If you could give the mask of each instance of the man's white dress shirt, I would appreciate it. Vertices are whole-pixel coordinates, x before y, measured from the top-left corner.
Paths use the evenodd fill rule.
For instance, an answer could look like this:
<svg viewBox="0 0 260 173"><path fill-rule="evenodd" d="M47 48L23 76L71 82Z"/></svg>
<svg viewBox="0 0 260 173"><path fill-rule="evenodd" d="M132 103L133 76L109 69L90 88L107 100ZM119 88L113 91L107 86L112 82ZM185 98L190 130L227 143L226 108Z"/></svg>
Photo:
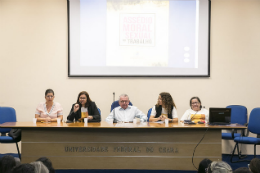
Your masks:
<svg viewBox="0 0 260 173"><path fill-rule="evenodd" d="M121 106L114 108L106 119L106 121L108 121L114 118L112 117L115 117L115 120L118 121L128 122L133 121L134 118L140 116L140 119L143 119L145 122L147 119L147 115L146 115L136 107L134 106L130 106L130 105L125 109L124 110Z"/></svg>

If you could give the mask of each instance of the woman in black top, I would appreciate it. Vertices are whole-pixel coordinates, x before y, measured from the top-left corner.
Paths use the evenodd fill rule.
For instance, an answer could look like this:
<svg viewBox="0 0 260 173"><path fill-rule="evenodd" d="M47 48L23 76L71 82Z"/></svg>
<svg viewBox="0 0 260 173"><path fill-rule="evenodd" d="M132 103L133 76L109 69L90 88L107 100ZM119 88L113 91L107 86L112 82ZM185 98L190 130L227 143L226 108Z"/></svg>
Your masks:
<svg viewBox="0 0 260 173"><path fill-rule="evenodd" d="M164 121L165 119L169 119L170 122L178 122L178 117L175 103L174 102L171 95L170 94L166 92L163 92L159 94L157 103L152 109L149 121Z"/></svg>
<svg viewBox="0 0 260 173"><path fill-rule="evenodd" d="M88 112L88 122L99 122L101 121L101 117L96 105L94 101L93 103L90 98L88 93L85 91L83 91L78 94L77 102L74 104L72 106L70 113L67 118L69 121L73 121L75 118L75 121L82 121L83 119L81 116L81 110L84 109Z"/></svg>

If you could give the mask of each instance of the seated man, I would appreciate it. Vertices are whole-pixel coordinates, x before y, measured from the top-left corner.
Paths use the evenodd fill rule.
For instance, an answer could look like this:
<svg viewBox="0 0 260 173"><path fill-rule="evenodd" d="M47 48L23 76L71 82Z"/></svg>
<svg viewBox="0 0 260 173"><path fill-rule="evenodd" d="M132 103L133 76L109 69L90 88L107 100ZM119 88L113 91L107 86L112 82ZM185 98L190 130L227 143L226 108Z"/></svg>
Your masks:
<svg viewBox="0 0 260 173"><path fill-rule="evenodd" d="M137 107L128 105L130 101L128 95L124 94L121 94L119 98L119 106L113 109L109 115L106 119L106 121L113 119L114 122L122 121L125 122L132 122L135 117L137 117L145 121L147 120L147 116L143 113Z"/></svg>

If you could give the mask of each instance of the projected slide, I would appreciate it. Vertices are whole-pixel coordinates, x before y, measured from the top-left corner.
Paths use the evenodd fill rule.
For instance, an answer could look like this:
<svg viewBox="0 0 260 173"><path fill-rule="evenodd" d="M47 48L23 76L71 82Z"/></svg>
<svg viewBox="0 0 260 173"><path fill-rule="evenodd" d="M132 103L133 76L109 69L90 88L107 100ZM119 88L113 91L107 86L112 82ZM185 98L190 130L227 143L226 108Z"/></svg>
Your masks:
<svg viewBox="0 0 260 173"><path fill-rule="evenodd" d="M209 57L208 15L209 7L207 0L123 0L69 0L69 76L208 76L209 65L208 63Z"/></svg>

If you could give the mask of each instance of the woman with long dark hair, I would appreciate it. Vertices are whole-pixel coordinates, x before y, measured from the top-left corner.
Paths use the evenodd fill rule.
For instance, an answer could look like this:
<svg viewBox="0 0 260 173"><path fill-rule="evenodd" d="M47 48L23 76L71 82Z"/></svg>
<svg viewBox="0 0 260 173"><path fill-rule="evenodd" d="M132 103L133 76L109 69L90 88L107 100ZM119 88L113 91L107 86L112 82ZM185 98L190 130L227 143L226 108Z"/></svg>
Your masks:
<svg viewBox="0 0 260 173"><path fill-rule="evenodd" d="M175 103L174 102L171 95L170 94L166 92L163 92L159 94L157 103L152 109L152 110L149 121L164 121L165 119L169 119L170 122L178 122L178 117Z"/></svg>
<svg viewBox="0 0 260 173"><path fill-rule="evenodd" d="M84 118L88 118L88 121L91 122L99 122L101 121L101 117L96 105L90 98L88 93L85 91L83 91L78 94L77 102L74 104L73 104L70 112L67 118L70 121L74 121L75 118L75 121L83 121Z"/></svg>

